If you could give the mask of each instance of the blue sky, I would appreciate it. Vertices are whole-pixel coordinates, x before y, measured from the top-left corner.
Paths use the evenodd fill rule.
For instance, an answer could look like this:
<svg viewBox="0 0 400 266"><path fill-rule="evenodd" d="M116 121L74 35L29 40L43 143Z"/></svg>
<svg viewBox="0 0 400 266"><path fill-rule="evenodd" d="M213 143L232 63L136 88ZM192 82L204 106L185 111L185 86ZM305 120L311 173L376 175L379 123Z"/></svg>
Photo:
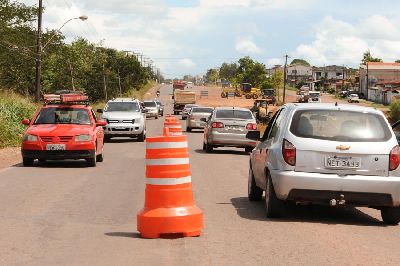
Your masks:
<svg viewBox="0 0 400 266"><path fill-rule="evenodd" d="M400 20L400 1L360 1L274 0L116 0L112 1L84 0L45 0L46 11L44 15L44 27L56 28L69 18L85 14L90 18L87 22L73 21L62 30L69 40L82 36L97 44L101 42L105 46L142 53L153 60L154 64L158 66L166 77L178 77L187 74L204 74L208 68L217 67L224 61L230 62L247 55L268 65L283 63L283 55L288 54L293 58L304 58L314 65L335 64L357 67L364 51L370 49L374 56L382 57L386 62L400 59L400 31L398 27ZM25 0L27 4L36 3L36 0Z"/></svg>

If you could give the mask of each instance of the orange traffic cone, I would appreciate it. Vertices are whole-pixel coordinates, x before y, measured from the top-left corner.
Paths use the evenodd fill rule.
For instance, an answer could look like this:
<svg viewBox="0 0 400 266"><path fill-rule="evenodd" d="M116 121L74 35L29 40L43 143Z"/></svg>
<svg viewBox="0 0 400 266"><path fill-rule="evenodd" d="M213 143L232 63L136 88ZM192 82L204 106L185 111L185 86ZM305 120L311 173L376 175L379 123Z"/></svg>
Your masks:
<svg viewBox="0 0 400 266"><path fill-rule="evenodd" d="M176 117L170 114L167 114L165 117L165 121L177 121Z"/></svg>
<svg viewBox="0 0 400 266"><path fill-rule="evenodd" d="M146 139L146 179L145 202L144 208L137 215L137 228L143 238L158 238L163 234L181 234L184 236L199 236L203 227L203 215L202 210L195 205L193 198L187 140L187 136L170 136L167 127L164 131L164 136L156 137L150 137Z"/></svg>
<svg viewBox="0 0 400 266"><path fill-rule="evenodd" d="M168 128L169 130L169 134L177 136L182 135L182 126L180 122L176 120L174 122L173 120L167 121L167 119L164 123L164 128Z"/></svg>

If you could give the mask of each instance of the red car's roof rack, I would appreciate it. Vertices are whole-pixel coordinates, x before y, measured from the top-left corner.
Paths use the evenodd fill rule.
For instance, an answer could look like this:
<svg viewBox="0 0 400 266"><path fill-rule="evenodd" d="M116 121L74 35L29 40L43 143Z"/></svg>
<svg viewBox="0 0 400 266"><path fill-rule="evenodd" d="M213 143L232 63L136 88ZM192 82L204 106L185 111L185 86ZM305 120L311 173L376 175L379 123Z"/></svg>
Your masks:
<svg viewBox="0 0 400 266"><path fill-rule="evenodd" d="M57 92L54 94L46 94L43 96L45 105L46 104L83 104L87 105L89 104L89 100L88 96L80 92L59 91L61 92Z"/></svg>

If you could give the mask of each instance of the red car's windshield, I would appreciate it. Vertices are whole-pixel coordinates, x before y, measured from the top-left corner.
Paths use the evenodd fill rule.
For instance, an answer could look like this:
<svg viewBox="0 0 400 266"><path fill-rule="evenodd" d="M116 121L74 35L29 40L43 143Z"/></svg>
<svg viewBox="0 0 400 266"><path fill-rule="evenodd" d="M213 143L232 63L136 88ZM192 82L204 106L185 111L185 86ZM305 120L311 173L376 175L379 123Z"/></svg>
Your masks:
<svg viewBox="0 0 400 266"><path fill-rule="evenodd" d="M35 120L34 125L43 124L70 124L87 125L91 125L91 122L89 114L87 110L82 108L60 107L51 107L47 108L43 108L40 112Z"/></svg>

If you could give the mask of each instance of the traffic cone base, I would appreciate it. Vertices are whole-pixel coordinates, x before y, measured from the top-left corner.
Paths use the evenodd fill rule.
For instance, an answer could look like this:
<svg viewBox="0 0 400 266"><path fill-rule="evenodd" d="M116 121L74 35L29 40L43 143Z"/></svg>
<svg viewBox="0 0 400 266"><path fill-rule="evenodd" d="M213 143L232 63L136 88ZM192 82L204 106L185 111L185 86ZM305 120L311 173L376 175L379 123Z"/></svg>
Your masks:
<svg viewBox="0 0 400 266"><path fill-rule="evenodd" d="M137 214L137 228L143 238L158 238L164 234L181 234L188 237L200 236L203 225L203 217L202 210L195 206L191 206L187 207L164 208L152 209L144 209Z"/></svg>

